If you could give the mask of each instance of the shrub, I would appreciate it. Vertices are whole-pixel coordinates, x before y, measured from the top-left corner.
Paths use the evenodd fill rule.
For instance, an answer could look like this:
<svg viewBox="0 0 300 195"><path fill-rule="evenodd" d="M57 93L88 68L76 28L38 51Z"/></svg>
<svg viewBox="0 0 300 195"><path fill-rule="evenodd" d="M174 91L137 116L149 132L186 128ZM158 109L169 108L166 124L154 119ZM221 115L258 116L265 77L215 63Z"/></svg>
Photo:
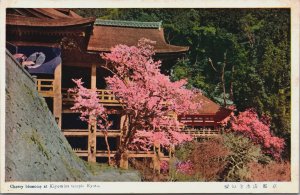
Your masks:
<svg viewBox="0 0 300 195"><path fill-rule="evenodd" d="M264 165L259 163L253 162L248 164L249 169L251 174L250 179L250 181L256 181L254 182L265 181L290 181L291 179L291 170L290 163L288 162L277 162L273 161L268 164Z"/></svg>
<svg viewBox="0 0 300 195"><path fill-rule="evenodd" d="M188 160L191 154L194 150L196 146L197 143L193 141L189 142L187 142L183 144L176 148L175 153L176 158L182 161Z"/></svg>
<svg viewBox="0 0 300 195"><path fill-rule="evenodd" d="M160 170L162 174L164 174L168 173L169 169L169 165L168 161L164 161L166 160L162 161L161 160L160 167L161 170Z"/></svg>
<svg viewBox="0 0 300 195"><path fill-rule="evenodd" d="M190 157L191 162L193 162L194 166L195 173L201 174L201 175L205 181L214 181L218 180L218 176L220 172L222 172L224 168L226 163L227 155L229 154L229 150L224 146L224 142L223 138L219 137L221 138L216 138L204 141L200 143L196 143L194 149L191 153L189 159Z"/></svg>
<svg viewBox="0 0 300 195"><path fill-rule="evenodd" d="M176 171L182 174L188 175L192 175L194 171L193 168L194 167L192 162L189 160L187 161L178 162L176 165Z"/></svg>
<svg viewBox="0 0 300 195"><path fill-rule="evenodd" d="M169 165L169 177L168 181L203 181L203 180L200 174L194 172L192 163L189 161L187 161L181 162L173 158L173 159L170 160Z"/></svg>
<svg viewBox="0 0 300 195"><path fill-rule="evenodd" d="M221 174L221 178L220 179L224 181L248 181L250 177L248 166L248 163L253 162L258 162L262 157L261 149L260 149L259 145L253 144L250 139L244 137L240 135L236 135L232 133L228 133L223 135L225 147L229 149L230 153L227 157L227 163L224 170Z"/></svg>
<svg viewBox="0 0 300 195"><path fill-rule="evenodd" d="M237 132L250 139L255 143L260 145L262 148L264 153L272 155L275 159L280 159L282 153L284 148L284 139L277 137L272 135L270 131L270 118L266 116L261 116L263 117L259 118L257 113L252 109L249 109L243 112L240 112L238 116L233 116L231 122L231 129L235 132Z"/></svg>

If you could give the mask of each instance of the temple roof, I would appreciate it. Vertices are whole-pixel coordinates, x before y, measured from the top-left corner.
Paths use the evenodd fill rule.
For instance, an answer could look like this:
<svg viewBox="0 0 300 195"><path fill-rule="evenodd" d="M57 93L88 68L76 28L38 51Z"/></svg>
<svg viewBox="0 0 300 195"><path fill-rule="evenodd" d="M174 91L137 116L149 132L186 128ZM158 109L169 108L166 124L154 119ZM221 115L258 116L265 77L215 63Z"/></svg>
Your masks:
<svg viewBox="0 0 300 195"><path fill-rule="evenodd" d="M198 101L202 103L202 104L201 108L197 110L197 113L206 114L214 114L219 110L221 106L211 100L202 94L198 94L196 97L196 101Z"/></svg>
<svg viewBox="0 0 300 195"><path fill-rule="evenodd" d="M12 15L18 15L31 17L42 18L48 18L52 19L63 18L83 18L77 14L70 9L58 8L10 8L8 9L7 10L7 14Z"/></svg>
<svg viewBox="0 0 300 195"><path fill-rule="evenodd" d="M208 98L204 95L199 93L199 94L196 95L195 100L196 101L201 102L202 104L201 108L197 110L191 110L190 114L186 114L189 115L214 115L216 120L217 121L221 121L228 117L229 117L232 112L232 110L228 108L223 107L214 102L210 99Z"/></svg>
<svg viewBox="0 0 300 195"><path fill-rule="evenodd" d="M164 37L164 33L161 27L161 22L145 22L127 21L97 20L94 27L93 34L90 39L88 46L88 51L104 52L108 52L113 47L119 44L124 44L130 46L137 45L139 39L146 38L156 42L154 48L156 53L176 53L185 52L189 49L186 47L178 46L167 44Z"/></svg>
<svg viewBox="0 0 300 195"><path fill-rule="evenodd" d="M94 20L94 18L78 18L70 20L71 19L66 18L52 19L42 18L38 18L23 16L12 15L8 17L7 16L6 24L9 25L21 26L40 27L63 27L81 25L92 24Z"/></svg>
<svg viewBox="0 0 300 195"><path fill-rule="evenodd" d="M72 10L66 9L41 8L12 8L7 10L6 24L9 25L19 26L38 27L61 27L81 25L89 25L94 23L95 18L84 18L78 15L74 12Z"/></svg>
<svg viewBox="0 0 300 195"><path fill-rule="evenodd" d="M113 26L124 27L141 28L153 28L160 29L162 24L162 22L148 22L130 21L112 20L110 20L96 19L95 24L97 26Z"/></svg>

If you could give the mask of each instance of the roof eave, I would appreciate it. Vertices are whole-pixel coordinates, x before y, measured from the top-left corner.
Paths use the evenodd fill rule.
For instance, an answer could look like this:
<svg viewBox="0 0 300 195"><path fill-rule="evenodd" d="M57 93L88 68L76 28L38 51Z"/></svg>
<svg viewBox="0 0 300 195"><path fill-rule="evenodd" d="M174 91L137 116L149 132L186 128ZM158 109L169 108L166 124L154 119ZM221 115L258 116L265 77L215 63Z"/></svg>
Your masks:
<svg viewBox="0 0 300 195"><path fill-rule="evenodd" d="M15 17L14 19L8 16L7 18L6 25L14 26L41 27L45 28L60 27L69 27L85 25L93 25L95 20L95 18L93 17L88 18L64 19L38 19L34 18L33 20L29 20L33 18L25 17Z"/></svg>
<svg viewBox="0 0 300 195"><path fill-rule="evenodd" d="M162 49L154 50L155 52L155 54L171 54L186 53L188 51L189 47L183 47L182 49L178 50L164 50ZM110 49L106 48L100 48L92 47L88 47L87 51L92 52L110 52Z"/></svg>

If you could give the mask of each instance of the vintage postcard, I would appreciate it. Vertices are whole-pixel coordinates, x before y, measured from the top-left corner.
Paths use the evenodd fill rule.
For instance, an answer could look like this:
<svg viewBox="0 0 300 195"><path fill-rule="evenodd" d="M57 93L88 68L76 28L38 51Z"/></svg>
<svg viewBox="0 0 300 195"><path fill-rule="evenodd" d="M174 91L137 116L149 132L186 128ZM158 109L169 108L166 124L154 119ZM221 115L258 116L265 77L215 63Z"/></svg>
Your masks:
<svg viewBox="0 0 300 195"><path fill-rule="evenodd" d="M254 1L241 0L235 1L215 0L191 1L177 0L126 0L122 1L94 0L61 1L57 0L1 0L1 22L1 64L0 68L1 126L1 182L0 193L299 193L299 36L300 2L284 0Z"/></svg>

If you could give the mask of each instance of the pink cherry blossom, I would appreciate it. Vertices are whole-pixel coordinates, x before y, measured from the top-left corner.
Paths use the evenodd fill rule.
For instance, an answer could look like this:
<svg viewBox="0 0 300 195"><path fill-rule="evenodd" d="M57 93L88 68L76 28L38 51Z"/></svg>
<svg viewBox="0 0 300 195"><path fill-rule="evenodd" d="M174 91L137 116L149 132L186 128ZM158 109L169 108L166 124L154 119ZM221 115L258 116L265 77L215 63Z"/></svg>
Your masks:
<svg viewBox="0 0 300 195"><path fill-rule="evenodd" d="M154 51L153 42L146 39L141 39L136 46L117 45L116 47L112 48L110 53L105 53L100 56L107 61L107 66L115 73L114 76L106 78L109 87L114 93L123 103L123 107L125 112L131 119L130 137L128 137L128 142L124 144L131 149L138 149L149 150L155 144L159 144L163 147L169 148L172 145L177 145L187 141L191 141L191 137L181 132L180 126L176 118L168 117L168 113L184 114L201 106L201 102L194 102L195 93L185 88L187 81L183 80L175 82L171 82L169 76L161 74L160 70L161 62L153 60Z"/></svg>
<svg viewBox="0 0 300 195"><path fill-rule="evenodd" d="M273 155L276 159L280 158L280 156L283 150L284 146L284 139L277 137L272 135L270 131L270 118L266 116L259 118L256 112L252 109L249 109L243 112L240 112L238 116L233 116L231 120L231 126L233 131L241 133L245 136L251 139L254 143L259 144L260 144L264 152Z"/></svg>
<svg viewBox="0 0 300 195"><path fill-rule="evenodd" d="M159 145L164 148L169 148L187 141L191 141L193 139L181 131L181 124L177 121L176 117L170 117L171 113L183 115L191 110L195 110L201 107L201 102L194 102L195 93L185 87L187 80L182 80L175 82L171 82L169 76L163 75L160 71L161 62L153 60L154 50L153 42L146 39L141 39L136 46L118 45L112 48L110 53L105 53L101 54L102 58L107 61L106 68L112 72L113 76L105 78L109 88L118 99L122 107L121 114L125 116L128 125L121 124L121 133L122 137L120 145L116 155L117 161L121 153L127 150L149 150L155 146ZM72 109L81 112L81 119L91 123L91 115L99 117L103 119L107 110L99 102L96 92L83 87L81 80L73 80L77 85L77 89L71 89L71 92L76 92L75 103ZM102 128L100 121L98 125Z"/></svg>
<svg viewBox="0 0 300 195"><path fill-rule="evenodd" d="M87 89L82 85L83 83L80 78L79 80L72 79L73 81L76 85L76 87L68 90L68 92L74 94L73 96L74 100L74 105L70 108L75 112L79 112L80 114L80 118L81 120L86 122L90 125L92 126L97 125L98 129L103 131L108 153L108 162L110 165L111 161L110 152L110 147L108 141L108 130L109 128L112 124L112 122L108 120L108 116L107 111L102 104L99 103L100 101L97 94L96 90Z"/></svg>
<svg viewBox="0 0 300 195"><path fill-rule="evenodd" d="M176 172L177 172L188 175L192 175L194 172L193 168L193 164L192 162L188 160L189 161L178 162L176 165Z"/></svg>

